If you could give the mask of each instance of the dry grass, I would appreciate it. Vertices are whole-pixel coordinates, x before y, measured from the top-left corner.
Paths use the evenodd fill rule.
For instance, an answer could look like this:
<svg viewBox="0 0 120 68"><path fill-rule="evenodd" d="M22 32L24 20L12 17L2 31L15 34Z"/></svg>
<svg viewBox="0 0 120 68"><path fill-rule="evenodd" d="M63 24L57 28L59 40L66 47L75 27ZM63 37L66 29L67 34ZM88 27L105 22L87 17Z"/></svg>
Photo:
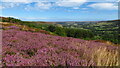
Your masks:
<svg viewBox="0 0 120 68"><path fill-rule="evenodd" d="M112 50L108 51L107 48L103 47L105 48L102 48L96 49L95 53L92 55L92 59L96 61L98 67L99 66L118 66L119 65L119 61L118 58L119 60L118 51L116 50Z"/></svg>

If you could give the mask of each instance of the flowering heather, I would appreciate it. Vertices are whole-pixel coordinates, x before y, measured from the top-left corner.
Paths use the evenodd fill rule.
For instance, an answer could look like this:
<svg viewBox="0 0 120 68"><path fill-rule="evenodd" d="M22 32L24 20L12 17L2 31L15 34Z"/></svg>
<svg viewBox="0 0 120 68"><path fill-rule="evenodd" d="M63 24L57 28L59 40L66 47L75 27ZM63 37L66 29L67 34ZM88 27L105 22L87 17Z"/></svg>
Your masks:
<svg viewBox="0 0 120 68"><path fill-rule="evenodd" d="M36 32L42 32L43 34L43 32L47 34L49 34L49 32L42 30L34 28L31 28L27 26L23 25L16 24L14 23L15 24L6 22L0 22L0 25L1 23L3 27L2 27L4 30L15 29L23 31L27 31Z"/></svg>
<svg viewBox="0 0 120 68"><path fill-rule="evenodd" d="M119 64L118 61L118 50L117 52L118 46L114 46L104 43L92 41L88 41L79 39L72 38L70 37L52 36L54 35L45 34L38 32L33 32L17 30L16 27L10 26L15 29L3 30L3 44L2 49L3 47L2 55L3 59L2 57L3 66L56 66L60 65L65 66L71 65L69 66L116 66Z"/></svg>

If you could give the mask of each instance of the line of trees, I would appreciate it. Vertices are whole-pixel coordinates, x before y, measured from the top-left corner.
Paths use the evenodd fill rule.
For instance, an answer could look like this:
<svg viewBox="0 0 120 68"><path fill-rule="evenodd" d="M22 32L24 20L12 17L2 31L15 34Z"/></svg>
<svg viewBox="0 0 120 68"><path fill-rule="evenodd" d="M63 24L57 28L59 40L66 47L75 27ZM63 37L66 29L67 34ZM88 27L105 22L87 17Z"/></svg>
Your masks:
<svg viewBox="0 0 120 68"><path fill-rule="evenodd" d="M80 29L70 28L65 28L64 26L64 28L52 25L51 25L47 27L50 32L53 32L58 35L63 36L71 37L78 38L83 38L81 39L86 38L93 38L94 36L93 32L89 30Z"/></svg>

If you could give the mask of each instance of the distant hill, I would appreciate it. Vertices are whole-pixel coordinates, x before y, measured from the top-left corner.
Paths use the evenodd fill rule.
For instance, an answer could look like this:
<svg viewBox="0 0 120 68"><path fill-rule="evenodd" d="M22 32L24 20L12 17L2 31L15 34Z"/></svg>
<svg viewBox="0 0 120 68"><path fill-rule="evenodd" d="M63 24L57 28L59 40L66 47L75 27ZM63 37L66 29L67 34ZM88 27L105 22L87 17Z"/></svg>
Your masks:
<svg viewBox="0 0 120 68"><path fill-rule="evenodd" d="M39 21L25 21L28 22L41 23L54 24L63 24L70 23L71 24L76 23L80 24L79 23L81 24L92 23L105 22L120 22L120 19L116 20L112 20L106 21L71 21L59 22L51 22ZM5 21L9 21L9 18L15 19L16 18L8 17L0 17L0 19L4 21L5 19ZM20 20L20 19L19 18L19 20Z"/></svg>
<svg viewBox="0 0 120 68"><path fill-rule="evenodd" d="M1 20L0 21L6 22L10 22L11 20L11 22L19 20L19 22L22 21L22 20L10 17L0 17ZM38 21L26 21L24 22L29 22L41 24L55 24L55 22L50 22Z"/></svg>
<svg viewBox="0 0 120 68"><path fill-rule="evenodd" d="M116 20L112 20L106 21L99 21L102 22L120 22L120 19Z"/></svg>

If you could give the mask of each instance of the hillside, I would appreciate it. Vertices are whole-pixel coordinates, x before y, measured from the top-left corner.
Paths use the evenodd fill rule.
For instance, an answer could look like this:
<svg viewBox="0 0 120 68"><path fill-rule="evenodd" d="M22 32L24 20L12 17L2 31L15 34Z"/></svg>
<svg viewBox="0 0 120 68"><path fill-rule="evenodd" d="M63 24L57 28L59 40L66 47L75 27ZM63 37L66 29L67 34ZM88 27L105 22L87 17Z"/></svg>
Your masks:
<svg viewBox="0 0 120 68"><path fill-rule="evenodd" d="M57 66L117 66L119 65L118 58L118 46L114 46L111 44L104 42L104 43L94 40L96 41L90 41L78 39L70 37L64 37L52 35L48 33L44 32L39 32L39 28L36 32L36 29L32 28L22 25L15 24L13 23L1 22L1 23L3 26L3 34L2 38L3 38L2 54L2 58L3 66L54 66L52 67Z"/></svg>
<svg viewBox="0 0 120 68"><path fill-rule="evenodd" d="M0 17L2 22L6 22L13 23L21 25L24 25L32 28L39 29L49 32L50 34L62 36L69 37L78 38L86 40L102 40L111 42L115 44L120 44L120 38L119 40L120 35L119 28L120 30L119 25L120 27L119 22L120 20L103 21L89 21L73 22L68 22L70 21L66 22L48 22L36 21L38 22L30 21L22 21L22 20L9 17L8 18L4 17Z"/></svg>
<svg viewBox="0 0 120 68"><path fill-rule="evenodd" d="M93 21L89 22L81 22L67 23L58 23L60 24L64 26L64 27L73 28L77 28L91 30L93 33L94 34L94 38L90 39L90 40L94 39L95 41L96 39L110 41L116 44L120 44L120 38L119 40L120 36L120 27L119 29L120 23L119 25L120 20L112 20L110 21L98 21L94 22L96 21L92 22Z"/></svg>

